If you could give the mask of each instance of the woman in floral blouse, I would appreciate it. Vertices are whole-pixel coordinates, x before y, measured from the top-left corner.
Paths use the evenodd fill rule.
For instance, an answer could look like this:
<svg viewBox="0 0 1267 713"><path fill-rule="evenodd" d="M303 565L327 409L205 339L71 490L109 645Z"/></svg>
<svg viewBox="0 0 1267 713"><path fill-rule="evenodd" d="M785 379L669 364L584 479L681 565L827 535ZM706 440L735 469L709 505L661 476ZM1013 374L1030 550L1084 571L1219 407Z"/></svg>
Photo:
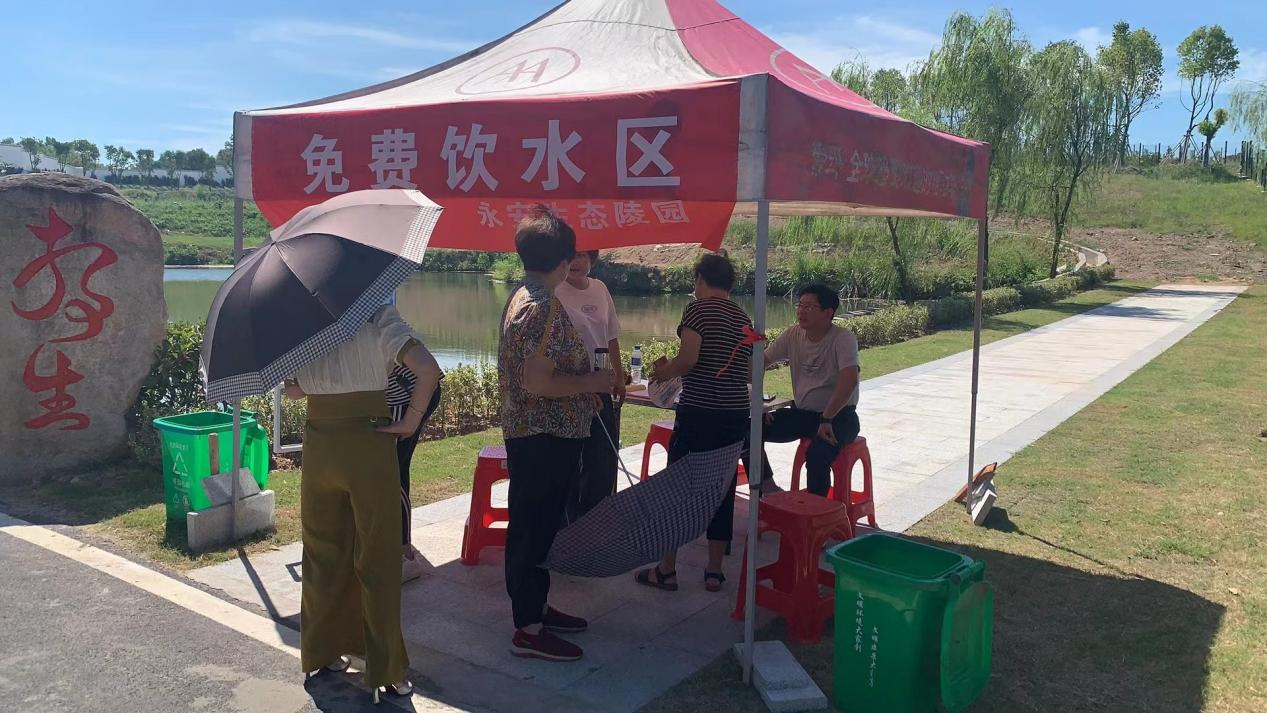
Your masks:
<svg viewBox="0 0 1267 713"><path fill-rule="evenodd" d="M596 371L578 333L553 291L564 280L576 249L573 229L540 205L518 224L514 243L525 268L525 283L510 296L503 316L497 363L502 400L501 416L509 475L509 519L505 557L506 587L512 603L515 630L510 651L515 655L555 661L579 660L582 649L554 634L585 631L586 620L564 614L547 605L550 575L540 564L547 556L562 520L571 484L579 477L582 449L596 411L597 393L610 393L615 385L612 370Z"/></svg>

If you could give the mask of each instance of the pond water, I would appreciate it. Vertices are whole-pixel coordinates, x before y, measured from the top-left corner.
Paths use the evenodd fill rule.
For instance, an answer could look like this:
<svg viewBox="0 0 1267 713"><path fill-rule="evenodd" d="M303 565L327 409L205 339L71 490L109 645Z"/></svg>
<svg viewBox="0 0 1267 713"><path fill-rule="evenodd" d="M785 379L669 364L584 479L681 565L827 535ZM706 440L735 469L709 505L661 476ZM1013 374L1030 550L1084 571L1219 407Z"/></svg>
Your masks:
<svg viewBox="0 0 1267 713"><path fill-rule="evenodd" d="M397 294L397 305L402 315L424 336L426 344L443 367L448 368L461 363L471 364L495 360L498 321L512 286L492 281L487 275L466 273L418 273L401 286ZM621 344L626 349L652 338L671 339L689 296L681 295L632 296L615 295L614 299L622 327ZM204 319L217 289L230 273L230 269L169 269L165 270L165 289L169 319L175 321L195 321ZM795 319L793 305L785 299L770 296L767 307L767 325L784 327ZM748 311L752 311L752 297L736 298Z"/></svg>

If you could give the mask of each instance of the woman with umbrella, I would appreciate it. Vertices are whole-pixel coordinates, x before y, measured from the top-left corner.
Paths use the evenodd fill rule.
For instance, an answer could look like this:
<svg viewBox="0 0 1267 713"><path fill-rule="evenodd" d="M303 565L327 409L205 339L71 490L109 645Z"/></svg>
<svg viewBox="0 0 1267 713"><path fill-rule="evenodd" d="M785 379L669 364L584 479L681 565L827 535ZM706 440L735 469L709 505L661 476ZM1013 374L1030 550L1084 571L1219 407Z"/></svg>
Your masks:
<svg viewBox="0 0 1267 713"><path fill-rule="evenodd" d="M347 670L351 653L365 657L364 681L378 699L382 687L400 696L413 693L406 676L409 664L400 625L402 527L396 441L417 431L441 376L437 362L386 299L419 266L441 209L416 191L374 190L345 194L304 210L271 234L271 240L240 263L219 290L211 307L201 356L209 401L231 400L265 392L288 376L287 391L308 396L301 498L303 577L301 620L301 661L304 671ZM393 364L405 365L417 378L417 385L401 419L392 420L385 389Z"/></svg>
<svg viewBox="0 0 1267 713"><path fill-rule="evenodd" d="M395 438L408 438L419 428L441 375L437 362L392 306L383 306L350 341L298 372L294 385L308 396L308 405L301 496L303 541L302 654L304 670L348 668L347 652L366 656L365 683L376 688L384 686L397 695L409 695L412 689L405 676L409 664L400 627L401 560L397 554L402 535ZM392 423L384 389L393 364L404 365L419 380L403 418Z"/></svg>

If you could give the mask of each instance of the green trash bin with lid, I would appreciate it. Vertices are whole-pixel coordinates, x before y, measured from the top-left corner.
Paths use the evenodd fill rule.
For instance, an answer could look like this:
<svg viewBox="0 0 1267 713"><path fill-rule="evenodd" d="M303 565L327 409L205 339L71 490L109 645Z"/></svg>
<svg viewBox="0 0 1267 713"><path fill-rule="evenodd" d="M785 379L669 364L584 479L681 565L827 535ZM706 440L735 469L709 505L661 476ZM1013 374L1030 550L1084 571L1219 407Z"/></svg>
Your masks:
<svg viewBox="0 0 1267 713"><path fill-rule="evenodd" d="M827 552L835 571L834 706L845 713L921 713L962 710L980 695L990 676L993 602L993 592L984 580L984 563L957 553L885 533L873 533L836 545Z"/></svg>
<svg viewBox="0 0 1267 713"><path fill-rule="evenodd" d="M153 425L160 435L162 452L166 514L168 520L184 520L187 513L205 510L213 505L202 485L203 480L215 474L232 472L232 412L203 411L155 419ZM254 414L243 410L241 421L242 457L241 466L249 471L261 490L268 488L269 444L267 433L257 422Z"/></svg>

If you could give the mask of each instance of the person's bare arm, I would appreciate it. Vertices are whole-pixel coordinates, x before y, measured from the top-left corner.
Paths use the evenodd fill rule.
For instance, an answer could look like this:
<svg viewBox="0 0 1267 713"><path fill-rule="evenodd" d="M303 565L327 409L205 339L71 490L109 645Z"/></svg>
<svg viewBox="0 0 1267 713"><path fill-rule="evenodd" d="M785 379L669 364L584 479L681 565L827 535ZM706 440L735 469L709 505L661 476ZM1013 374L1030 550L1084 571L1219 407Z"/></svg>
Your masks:
<svg viewBox="0 0 1267 713"><path fill-rule="evenodd" d="M523 377L524 388L534 395L545 398L559 398L590 393L610 393L613 385L614 373L611 369L597 371L582 375L571 375L558 373L555 363L546 355L533 355L524 362Z"/></svg>
<svg viewBox="0 0 1267 713"><path fill-rule="evenodd" d="M823 417L829 419L834 418L847 405L858 385L860 369L856 366L849 366L841 370L835 387L823 412ZM821 423L819 429L819 436L835 446L836 440L830 423Z"/></svg>
<svg viewBox="0 0 1267 713"><path fill-rule="evenodd" d="M658 382L662 382L686 375L697 364L702 343L702 336L690 328L681 328L680 347L677 355L671 360L656 364L651 379Z"/></svg>
<svg viewBox="0 0 1267 713"><path fill-rule="evenodd" d="M409 404L402 419L378 430L385 433L390 433L402 438L412 435L421 424L428 405L442 376L442 372L434 357L425 346L417 342L412 342L400 353L400 363L410 370L416 377L416 384Z"/></svg>

